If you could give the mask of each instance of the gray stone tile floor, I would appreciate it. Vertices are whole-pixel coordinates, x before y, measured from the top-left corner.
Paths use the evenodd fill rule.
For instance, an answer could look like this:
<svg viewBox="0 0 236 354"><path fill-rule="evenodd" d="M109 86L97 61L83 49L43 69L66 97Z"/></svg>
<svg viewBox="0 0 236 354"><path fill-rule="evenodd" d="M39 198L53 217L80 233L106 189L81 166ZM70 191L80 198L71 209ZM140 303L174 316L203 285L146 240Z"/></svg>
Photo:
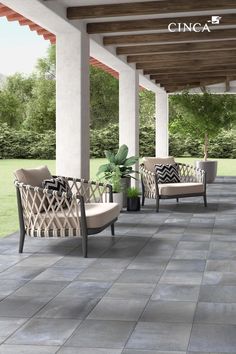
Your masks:
<svg viewBox="0 0 236 354"><path fill-rule="evenodd" d="M0 354L186 354L211 354L236 353L236 177L217 178L216 183L208 186L208 208L204 208L202 198L183 199L177 204L175 200L162 201L159 214L155 212L155 202L150 200L140 212L134 213L122 212L116 226L116 237L110 237L110 229L89 238L89 258L83 259L81 252L81 242L79 238L62 240L26 239L24 253L18 254L18 233L0 239Z"/></svg>

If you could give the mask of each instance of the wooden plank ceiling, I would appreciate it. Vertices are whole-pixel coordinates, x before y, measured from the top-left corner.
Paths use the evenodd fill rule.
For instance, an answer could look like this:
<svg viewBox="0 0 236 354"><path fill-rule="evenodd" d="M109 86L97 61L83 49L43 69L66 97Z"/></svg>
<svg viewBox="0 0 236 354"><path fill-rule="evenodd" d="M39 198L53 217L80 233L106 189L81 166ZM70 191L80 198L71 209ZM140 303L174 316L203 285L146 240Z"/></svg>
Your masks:
<svg viewBox="0 0 236 354"><path fill-rule="evenodd" d="M82 20L87 23L87 33L92 34L99 34L103 36L103 42L105 46L114 46L118 56L126 56L127 62L135 64L137 69L143 70L145 75L151 75L151 79L160 84L169 92L178 91L187 88L200 87L225 82L227 88L230 81L236 79L236 0L164 0L160 1L152 1L123 3L69 7L67 11L68 20ZM168 32L168 26L170 22L181 23L201 23L203 27L206 22L210 28L210 32ZM213 25L208 22L213 15L222 17L219 25Z"/></svg>

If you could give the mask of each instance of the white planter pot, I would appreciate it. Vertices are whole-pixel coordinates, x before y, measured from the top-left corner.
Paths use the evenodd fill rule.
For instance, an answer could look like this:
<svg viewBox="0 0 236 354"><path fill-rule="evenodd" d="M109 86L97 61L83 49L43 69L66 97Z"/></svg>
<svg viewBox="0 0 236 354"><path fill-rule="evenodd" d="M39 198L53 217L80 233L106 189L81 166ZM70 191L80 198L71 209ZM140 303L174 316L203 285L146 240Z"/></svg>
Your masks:
<svg viewBox="0 0 236 354"><path fill-rule="evenodd" d="M213 161L209 160L210 161L196 161L195 163L196 167L201 169L205 171L206 173L206 182L209 183L213 183L216 177L217 173L217 161Z"/></svg>
<svg viewBox="0 0 236 354"><path fill-rule="evenodd" d="M123 192L118 192L120 193L113 193L113 202L118 203L120 206L120 211L123 207Z"/></svg>

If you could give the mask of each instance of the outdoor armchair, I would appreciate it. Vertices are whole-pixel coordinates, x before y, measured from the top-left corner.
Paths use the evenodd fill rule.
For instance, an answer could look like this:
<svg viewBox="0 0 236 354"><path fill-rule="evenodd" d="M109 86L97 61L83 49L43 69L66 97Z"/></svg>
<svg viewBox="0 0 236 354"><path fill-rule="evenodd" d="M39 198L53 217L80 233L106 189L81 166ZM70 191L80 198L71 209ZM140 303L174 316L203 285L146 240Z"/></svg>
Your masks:
<svg viewBox="0 0 236 354"><path fill-rule="evenodd" d="M111 232L114 236L114 224L118 217L120 210L117 203L112 203L112 187L108 184L104 184L87 180L67 177L63 177L69 185L71 193L53 191L39 186L47 174L50 173L46 167L27 171L33 171L34 176L38 174L37 178L32 180L32 174L25 179L25 176L22 177L22 173L28 170L18 170L15 174L17 178L15 182L17 197L20 227L20 237L19 252L22 253L24 245L25 235L33 237L48 238L61 238L82 236L82 244L83 256L87 258L87 253L88 235L97 234L109 226L111 226ZM49 175L52 178L58 177ZM30 178L33 183L29 183Z"/></svg>
<svg viewBox="0 0 236 354"><path fill-rule="evenodd" d="M143 162L140 166L141 179L142 185L142 206L145 202L145 198L156 199L156 211L159 212L159 207L160 199L168 199L175 198L178 202L179 198L182 198L198 196L203 196L204 203L205 207L207 206L206 187L206 180L205 171L194 167L194 166L181 163L176 163L173 157L160 158L156 157L145 157ZM155 164L168 164L175 165L177 169L179 175L180 181L179 183L158 183L158 177L155 168Z"/></svg>

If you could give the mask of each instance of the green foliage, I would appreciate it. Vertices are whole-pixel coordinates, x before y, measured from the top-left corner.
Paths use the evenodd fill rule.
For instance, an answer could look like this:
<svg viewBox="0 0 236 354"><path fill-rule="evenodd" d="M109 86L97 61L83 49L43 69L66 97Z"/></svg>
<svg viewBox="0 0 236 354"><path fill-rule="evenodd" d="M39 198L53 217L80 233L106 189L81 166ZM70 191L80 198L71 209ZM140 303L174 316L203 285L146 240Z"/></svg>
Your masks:
<svg viewBox="0 0 236 354"><path fill-rule="evenodd" d="M155 133L154 124L150 125L151 124L141 124L140 127L140 133L139 137L140 143L140 156L155 156Z"/></svg>
<svg viewBox="0 0 236 354"><path fill-rule="evenodd" d="M51 159L55 159L55 134L52 130L44 134L40 134L25 130L16 130L9 128L7 124L3 123L4 124L0 124L0 159L19 158L30 158L41 159L39 158Z"/></svg>
<svg viewBox="0 0 236 354"><path fill-rule="evenodd" d="M134 156L132 156L128 158L128 149L127 145L123 144L125 145L120 146L117 152L117 153L112 152L112 151L105 150L105 155L108 161L108 164L101 165L98 170L97 176L103 174L104 178L108 180L109 180L112 174L117 171L117 167L119 170L122 178L123 177L128 177L133 173L135 172L132 167L138 160L138 157Z"/></svg>
<svg viewBox="0 0 236 354"><path fill-rule="evenodd" d="M45 79L54 80L56 77L56 46L54 45L50 45L47 51L47 54L45 58L41 58L38 60L36 68L38 73L40 77Z"/></svg>
<svg viewBox="0 0 236 354"><path fill-rule="evenodd" d="M203 94L190 94L186 91L181 94L172 96L171 98L171 102L174 108L176 114L175 118L171 121L170 130L175 133L190 134L193 139L199 139L204 146L205 159L208 155L208 139L216 137L220 130L224 128L226 130L232 127L233 122L236 120L236 98L232 95L214 95L208 92L204 92Z"/></svg>
<svg viewBox="0 0 236 354"><path fill-rule="evenodd" d="M118 80L113 77L109 74L98 68L90 66L90 103L91 125L92 128L101 128L105 127L109 123L117 123L119 114L119 84Z"/></svg>
<svg viewBox="0 0 236 354"><path fill-rule="evenodd" d="M119 167L120 166L116 166L111 173L108 180L111 183L112 187L112 191L115 193L117 193L121 192L121 173Z"/></svg>
<svg viewBox="0 0 236 354"><path fill-rule="evenodd" d="M151 91L149 91L144 89L140 91L139 96L139 109L140 123L143 125L150 125L154 124L155 118L155 93L154 93Z"/></svg>
<svg viewBox="0 0 236 354"><path fill-rule="evenodd" d="M118 124L109 124L102 129L92 129L90 132L91 157L95 158L100 157L104 157L104 152L106 149L110 149L111 151L115 151L118 149L119 143L118 144L119 136L119 131Z"/></svg>
<svg viewBox="0 0 236 354"><path fill-rule="evenodd" d="M140 193L138 188L134 187L131 187L127 189L127 197L130 198L136 198L138 197Z"/></svg>
<svg viewBox="0 0 236 354"><path fill-rule="evenodd" d="M3 90L5 91L0 91L0 122L3 123L7 123L9 126L18 128L22 119L22 110L21 105L19 101L15 95L10 92Z"/></svg>
<svg viewBox="0 0 236 354"><path fill-rule="evenodd" d="M50 80L42 78L36 80L32 92L32 97L27 106L27 117L23 123L23 127L39 133L42 133L49 130L55 130L55 117L56 113L55 111L56 107L55 102L55 94L56 84L54 80Z"/></svg>

